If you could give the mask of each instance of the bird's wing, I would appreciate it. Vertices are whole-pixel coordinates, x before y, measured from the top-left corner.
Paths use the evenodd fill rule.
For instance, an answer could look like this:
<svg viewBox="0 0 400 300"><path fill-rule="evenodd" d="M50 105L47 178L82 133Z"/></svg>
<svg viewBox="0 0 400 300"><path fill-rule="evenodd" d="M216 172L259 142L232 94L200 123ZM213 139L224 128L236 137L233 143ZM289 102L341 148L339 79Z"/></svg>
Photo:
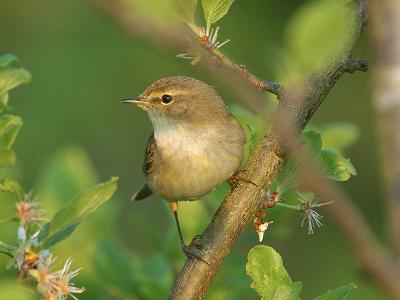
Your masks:
<svg viewBox="0 0 400 300"><path fill-rule="evenodd" d="M143 172L147 175L152 172L153 166L153 162L155 154L156 148L156 143L154 138L154 134L152 134L149 138L145 154L145 156L143 168Z"/></svg>
<svg viewBox="0 0 400 300"><path fill-rule="evenodd" d="M147 175L152 172L153 162L154 157L156 149L156 145L154 137L153 133L149 138L145 154L145 156L143 168L143 172ZM146 198L152 194L152 192L149 188L146 182L144 184L132 197L132 201L137 201L142 200Z"/></svg>

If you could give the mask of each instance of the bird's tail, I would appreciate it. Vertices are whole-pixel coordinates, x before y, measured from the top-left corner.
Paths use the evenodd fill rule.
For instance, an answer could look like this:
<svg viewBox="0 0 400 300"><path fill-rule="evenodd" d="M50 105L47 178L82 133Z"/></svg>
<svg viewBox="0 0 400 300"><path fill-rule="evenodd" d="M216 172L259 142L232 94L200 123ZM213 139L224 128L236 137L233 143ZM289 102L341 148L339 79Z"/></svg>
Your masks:
<svg viewBox="0 0 400 300"><path fill-rule="evenodd" d="M132 196L131 200L134 201L138 201L142 200L146 198L152 194L152 192L149 188L147 184L148 183L144 183L142 187L136 191L134 195Z"/></svg>

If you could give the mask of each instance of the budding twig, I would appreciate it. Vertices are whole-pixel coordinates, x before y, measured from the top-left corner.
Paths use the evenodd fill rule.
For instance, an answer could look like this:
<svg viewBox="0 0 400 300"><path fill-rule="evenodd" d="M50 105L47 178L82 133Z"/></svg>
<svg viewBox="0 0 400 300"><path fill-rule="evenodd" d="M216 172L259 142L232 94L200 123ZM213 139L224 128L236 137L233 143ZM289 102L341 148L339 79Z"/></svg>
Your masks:
<svg viewBox="0 0 400 300"><path fill-rule="evenodd" d="M207 33L204 29L191 25L190 27L195 35L195 39L198 45L202 47L211 57L211 58L208 62L213 65L226 68L232 71L237 74L243 79L251 86L263 92L268 92L273 94L279 97L279 95L283 88L279 83L273 81L265 80L259 78L253 74L243 65L235 63L220 51L220 48L225 44L230 41L229 39L221 43L217 42L217 39L219 27L209 35Z"/></svg>

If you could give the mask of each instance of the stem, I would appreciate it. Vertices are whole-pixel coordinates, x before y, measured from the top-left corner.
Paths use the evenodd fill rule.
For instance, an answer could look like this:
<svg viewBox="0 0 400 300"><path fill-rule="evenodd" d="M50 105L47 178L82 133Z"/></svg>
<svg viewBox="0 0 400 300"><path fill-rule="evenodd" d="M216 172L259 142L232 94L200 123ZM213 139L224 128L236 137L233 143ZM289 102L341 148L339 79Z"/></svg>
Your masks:
<svg viewBox="0 0 400 300"><path fill-rule="evenodd" d="M13 251L15 250L15 247L9 245L1 241L0 242L0 253L4 254L10 257L13 257L12 252Z"/></svg>
<svg viewBox="0 0 400 300"><path fill-rule="evenodd" d="M291 205L279 202L278 203L277 201L276 206L284 207L292 210L299 211L301 212L302 210L300 205Z"/></svg>
<svg viewBox="0 0 400 300"><path fill-rule="evenodd" d="M243 79L251 86L263 92L269 92L279 97L282 90L282 86L278 83L273 81L265 80L259 78L255 75L248 71L246 67L242 65L237 64L232 61L226 56L217 48L215 48L209 40L204 41L199 34L201 31L199 27L192 25L190 27L195 35L197 40L203 41L198 43L210 56L214 58L210 63L223 67L232 71L238 75Z"/></svg>
<svg viewBox="0 0 400 300"><path fill-rule="evenodd" d="M1 219L0 221L0 225L8 223L13 222L19 221L19 219L15 217L11 217L9 218Z"/></svg>

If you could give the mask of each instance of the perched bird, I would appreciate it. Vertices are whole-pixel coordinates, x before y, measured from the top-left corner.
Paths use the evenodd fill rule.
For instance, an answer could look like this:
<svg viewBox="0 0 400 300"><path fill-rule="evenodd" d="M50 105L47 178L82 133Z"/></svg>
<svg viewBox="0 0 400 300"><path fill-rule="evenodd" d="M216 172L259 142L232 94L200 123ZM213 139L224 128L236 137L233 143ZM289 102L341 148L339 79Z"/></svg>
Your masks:
<svg viewBox="0 0 400 300"><path fill-rule="evenodd" d="M198 199L210 192L237 172L242 161L246 139L244 131L238 122L228 110L222 99L213 88L201 81L188 77L175 76L157 80L138 97L123 100L120 102L134 104L146 110L152 123L154 130L148 141L143 169L146 176L146 183L133 195L132 200L136 201L144 199L154 192L167 200L174 215L176 222L183 252L189 257L193 257L184 242L179 224L178 213L178 201L190 201Z"/></svg>

